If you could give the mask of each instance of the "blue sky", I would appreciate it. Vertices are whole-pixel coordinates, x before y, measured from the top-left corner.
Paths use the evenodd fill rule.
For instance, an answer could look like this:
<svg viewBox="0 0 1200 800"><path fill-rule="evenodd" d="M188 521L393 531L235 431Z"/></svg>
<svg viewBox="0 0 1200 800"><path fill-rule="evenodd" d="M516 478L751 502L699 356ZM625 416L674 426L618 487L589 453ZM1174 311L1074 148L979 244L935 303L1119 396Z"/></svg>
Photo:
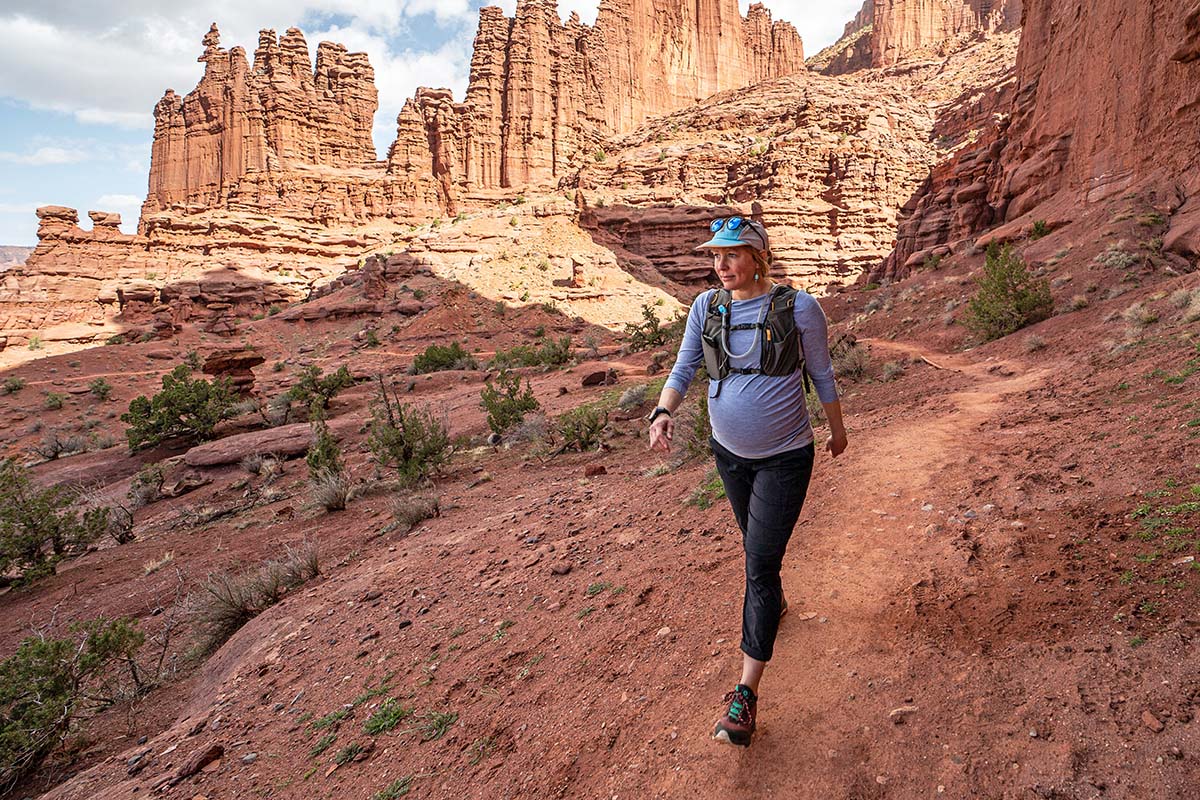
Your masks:
<svg viewBox="0 0 1200 800"><path fill-rule="evenodd" d="M132 233L146 189L154 106L167 87L183 95L193 88L202 73L200 40L211 22L218 22L224 47L240 45L252 54L260 28L302 28L311 49L321 40L341 41L351 50L368 52L381 98L374 131L377 150L383 155L394 136L394 120L404 101L419 85L448 86L460 100L466 87L471 45L481 5L498 4L511 15L517 0L486 3L475 0L305 0L201 0L188 4L155 0L5 0L0 13L0 244L36 245L36 206L51 204L78 207L85 227L87 210L120 211L125 231ZM798 27L809 55L835 40L862 0L766 0L776 19L786 19ZM594 21L598 0L558 0L561 15L576 11L585 22ZM743 14L749 1L741 0Z"/></svg>

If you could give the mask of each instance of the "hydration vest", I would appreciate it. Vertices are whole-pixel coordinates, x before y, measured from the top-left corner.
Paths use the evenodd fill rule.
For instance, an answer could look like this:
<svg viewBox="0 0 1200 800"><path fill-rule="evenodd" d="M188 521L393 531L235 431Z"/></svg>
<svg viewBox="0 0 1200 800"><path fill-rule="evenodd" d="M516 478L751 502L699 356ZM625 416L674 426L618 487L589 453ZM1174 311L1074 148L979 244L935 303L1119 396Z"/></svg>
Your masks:
<svg viewBox="0 0 1200 800"><path fill-rule="evenodd" d="M711 379L721 381L730 374L761 374L769 376L787 376L804 369L804 360L800 343L800 335L795 323L794 310L797 289L777 284L772 289L767 301L768 307L762 323L730 324L732 294L726 289L715 290L710 299L701 334L702 347L706 369ZM729 332L739 330L753 330L761 328L759 366L755 368L735 368L730 365L730 357L723 342ZM804 376L806 392L810 388L806 370ZM721 392L718 383L717 396Z"/></svg>

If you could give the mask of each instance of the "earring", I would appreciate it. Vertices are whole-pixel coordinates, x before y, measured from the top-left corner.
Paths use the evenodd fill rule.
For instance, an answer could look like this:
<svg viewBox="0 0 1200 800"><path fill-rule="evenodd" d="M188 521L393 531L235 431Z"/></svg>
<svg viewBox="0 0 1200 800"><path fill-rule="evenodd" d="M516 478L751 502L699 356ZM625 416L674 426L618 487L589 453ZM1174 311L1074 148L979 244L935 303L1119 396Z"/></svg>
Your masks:
<svg viewBox="0 0 1200 800"><path fill-rule="evenodd" d="M754 274L754 280L756 283L759 279L759 273L756 271Z"/></svg>

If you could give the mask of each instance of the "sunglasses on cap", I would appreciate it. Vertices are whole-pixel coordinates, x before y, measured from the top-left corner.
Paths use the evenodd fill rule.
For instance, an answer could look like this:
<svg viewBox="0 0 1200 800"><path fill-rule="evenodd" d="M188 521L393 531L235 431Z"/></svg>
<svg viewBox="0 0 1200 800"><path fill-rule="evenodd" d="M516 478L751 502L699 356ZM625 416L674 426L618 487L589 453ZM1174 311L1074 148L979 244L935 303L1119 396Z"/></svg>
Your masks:
<svg viewBox="0 0 1200 800"><path fill-rule="evenodd" d="M716 235L723 229L734 235L737 239L742 240L743 229L747 229L757 236L763 249L768 248L764 229L761 224L741 216L730 216L732 217L712 219L709 226L711 232Z"/></svg>

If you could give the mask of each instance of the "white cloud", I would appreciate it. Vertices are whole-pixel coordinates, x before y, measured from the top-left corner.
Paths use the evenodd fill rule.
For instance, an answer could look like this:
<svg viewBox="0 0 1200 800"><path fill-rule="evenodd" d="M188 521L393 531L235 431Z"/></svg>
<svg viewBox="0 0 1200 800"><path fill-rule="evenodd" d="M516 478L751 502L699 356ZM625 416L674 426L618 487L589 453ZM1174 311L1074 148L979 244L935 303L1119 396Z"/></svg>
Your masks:
<svg viewBox="0 0 1200 800"><path fill-rule="evenodd" d="M5 214L26 215L33 214L37 208L49 204L45 203L0 203L0 214Z"/></svg>
<svg viewBox="0 0 1200 800"><path fill-rule="evenodd" d="M62 165L82 162L90 158L89 153L81 149L69 149L61 147L43 146L32 152L23 154L0 151L0 161L32 166Z"/></svg>
<svg viewBox="0 0 1200 800"><path fill-rule="evenodd" d="M139 210L142 203L142 198L133 195L123 194L105 194L96 199L94 206L96 210L108 211Z"/></svg>

